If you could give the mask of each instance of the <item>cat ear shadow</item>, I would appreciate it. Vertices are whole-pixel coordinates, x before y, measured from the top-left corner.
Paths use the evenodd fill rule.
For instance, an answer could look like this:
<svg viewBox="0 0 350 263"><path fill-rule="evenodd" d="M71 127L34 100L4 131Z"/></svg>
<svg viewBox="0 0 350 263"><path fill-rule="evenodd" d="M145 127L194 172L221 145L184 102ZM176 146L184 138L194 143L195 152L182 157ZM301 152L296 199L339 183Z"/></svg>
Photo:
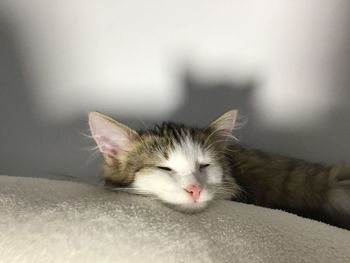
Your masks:
<svg viewBox="0 0 350 263"><path fill-rule="evenodd" d="M96 143L100 151L103 155L105 159L108 164L114 163L114 161L119 154L127 149L127 148L132 141L137 140L139 136L137 132L125 125L116 121L108 116L105 115L98 112L89 112L89 123L90 129L92 136Z"/></svg>
<svg viewBox="0 0 350 263"><path fill-rule="evenodd" d="M232 132L235 126L238 111L236 110L230 110L219 117L211 123L208 125L207 129L210 133L222 137L223 140L230 140L228 139L232 137Z"/></svg>

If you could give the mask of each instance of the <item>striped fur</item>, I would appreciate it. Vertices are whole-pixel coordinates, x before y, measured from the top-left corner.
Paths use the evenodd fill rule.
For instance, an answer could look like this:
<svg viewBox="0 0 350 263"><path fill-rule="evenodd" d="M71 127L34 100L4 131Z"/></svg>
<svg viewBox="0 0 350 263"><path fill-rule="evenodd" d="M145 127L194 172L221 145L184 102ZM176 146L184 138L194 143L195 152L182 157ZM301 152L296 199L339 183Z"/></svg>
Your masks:
<svg viewBox="0 0 350 263"><path fill-rule="evenodd" d="M322 221L348 229L350 228L350 167L343 164L339 164L332 166L325 166L321 164L311 163L305 161L262 152L257 150L247 149L237 146L230 146L230 155L234 151L233 158L229 158L231 162L232 174L242 190L234 200L240 201L266 207L281 209L287 211L306 217Z"/></svg>

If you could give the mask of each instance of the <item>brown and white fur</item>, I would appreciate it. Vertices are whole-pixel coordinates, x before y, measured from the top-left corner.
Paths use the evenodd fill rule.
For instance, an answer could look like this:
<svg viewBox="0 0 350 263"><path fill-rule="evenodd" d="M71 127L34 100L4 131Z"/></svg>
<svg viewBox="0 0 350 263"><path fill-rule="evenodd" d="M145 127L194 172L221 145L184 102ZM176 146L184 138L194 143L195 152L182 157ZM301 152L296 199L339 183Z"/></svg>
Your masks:
<svg viewBox="0 0 350 263"><path fill-rule="evenodd" d="M267 207L281 209L301 215L323 221L345 228L350 228L350 168L344 164L328 167L299 160L261 152L256 150L245 149L238 145L231 143L232 133L235 123L237 112L233 110L224 114L205 128L195 128L173 123L163 123L151 129L142 131L136 131L102 114L95 112L89 113L89 122L92 135L105 159L103 175L107 182L112 183L119 189L127 190L133 193L152 196L177 210L188 212L202 211L213 199L225 199L245 202Z"/></svg>

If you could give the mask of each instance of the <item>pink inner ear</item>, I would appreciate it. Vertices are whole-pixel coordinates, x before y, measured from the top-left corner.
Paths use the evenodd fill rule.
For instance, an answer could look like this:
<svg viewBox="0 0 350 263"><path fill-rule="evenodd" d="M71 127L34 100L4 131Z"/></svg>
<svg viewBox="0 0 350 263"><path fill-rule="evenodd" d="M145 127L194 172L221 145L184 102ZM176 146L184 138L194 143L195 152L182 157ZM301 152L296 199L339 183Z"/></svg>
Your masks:
<svg viewBox="0 0 350 263"><path fill-rule="evenodd" d="M101 152L111 157L115 156L119 153L124 150L129 143L131 139L125 130L109 120L98 115L93 115L90 120L90 126L92 133L94 139L99 147Z"/></svg>

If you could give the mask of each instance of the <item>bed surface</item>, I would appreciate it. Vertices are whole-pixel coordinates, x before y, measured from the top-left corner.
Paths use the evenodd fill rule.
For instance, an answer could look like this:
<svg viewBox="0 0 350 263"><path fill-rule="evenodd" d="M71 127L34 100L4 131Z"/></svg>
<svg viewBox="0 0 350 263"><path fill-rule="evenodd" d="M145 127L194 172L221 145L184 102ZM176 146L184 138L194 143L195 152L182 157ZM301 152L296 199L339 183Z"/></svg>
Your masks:
<svg viewBox="0 0 350 263"><path fill-rule="evenodd" d="M216 201L204 212L192 215L176 212L148 198L121 193L110 192L84 183L32 178L0 176L0 262L174 262L294 262L350 262L350 232L345 230L280 211L227 201Z"/></svg>

